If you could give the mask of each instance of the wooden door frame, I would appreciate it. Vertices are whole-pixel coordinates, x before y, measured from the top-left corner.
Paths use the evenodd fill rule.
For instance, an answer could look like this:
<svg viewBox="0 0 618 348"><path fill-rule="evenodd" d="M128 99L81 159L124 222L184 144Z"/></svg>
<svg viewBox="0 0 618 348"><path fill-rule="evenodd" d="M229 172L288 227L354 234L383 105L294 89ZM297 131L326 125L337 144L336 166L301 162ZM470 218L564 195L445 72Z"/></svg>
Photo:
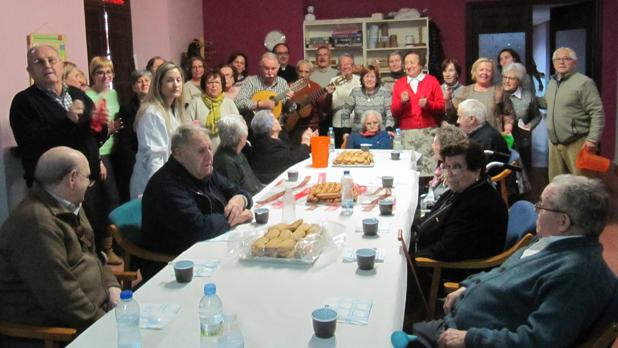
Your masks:
<svg viewBox="0 0 618 348"><path fill-rule="evenodd" d="M475 10L479 8L486 8L489 6L498 7L502 7L506 5L520 4L523 6L529 6L531 10L534 5L550 5L554 4L567 5L561 0L526 0L522 2L521 0L506 0L504 1L492 1L470 2L466 5L466 54L465 52L467 72L472 64L478 57L478 42L472 33L471 26ZM591 56L586 58L591 60L591 69L590 76L595 82L598 88L602 89L602 65L603 39L591 40ZM594 38L602 38L603 23L602 0L586 0L592 2L594 16L591 37ZM526 61L532 57L532 44L531 40L527 40L526 45ZM533 28L532 25L525 31L527 37L531 37ZM572 3L584 2L575 0Z"/></svg>

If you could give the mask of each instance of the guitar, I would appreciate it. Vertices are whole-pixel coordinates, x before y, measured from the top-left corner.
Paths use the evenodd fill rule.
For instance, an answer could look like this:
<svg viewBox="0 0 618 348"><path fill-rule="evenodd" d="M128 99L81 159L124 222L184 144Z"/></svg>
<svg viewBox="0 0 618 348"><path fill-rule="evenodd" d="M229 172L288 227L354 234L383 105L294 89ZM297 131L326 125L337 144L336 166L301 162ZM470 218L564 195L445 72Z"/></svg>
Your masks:
<svg viewBox="0 0 618 348"><path fill-rule="evenodd" d="M255 93L251 98L253 102L272 100L275 102L275 107L272 111L273 114L278 120L281 114L283 105L282 101L290 90L296 92L304 88L308 83L308 79L299 79L299 80L289 85L287 90L281 93L277 94L275 92L268 90L262 90Z"/></svg>
<svg viewBox="0 0 618 348"><path fill-rule="evenodd" d="M327 93L327 87L337 87L351 80L352 76L351 75L347 77L343 76L339 76L325 87L314 90L310 90L309 93L296 95L291 99L296 102L298 106L296 110L288 114L284 128L286 131L290 132L295 128L298 121L311 115L314 104L318 99ZM307 86L311 88L311 85Z"/></svg>

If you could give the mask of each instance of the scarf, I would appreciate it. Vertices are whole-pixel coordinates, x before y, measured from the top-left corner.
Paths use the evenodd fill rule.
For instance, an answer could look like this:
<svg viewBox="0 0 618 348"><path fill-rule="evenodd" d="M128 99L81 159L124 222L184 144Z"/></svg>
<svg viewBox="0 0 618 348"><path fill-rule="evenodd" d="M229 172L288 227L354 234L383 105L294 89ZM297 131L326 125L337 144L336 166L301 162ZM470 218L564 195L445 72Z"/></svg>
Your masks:
<svg viewBox="0 0 618 348"><path fill-rule="evenodd" d="M221 116L220 107L226 94L222 93L218 96L214 98L207 95L202 96L203 101L206 106L210 111L206 118L205 123L205 128L209 129L213 135L217 133L216 125L219 120Z"/></svg>
<svg viewBox="0 0 618 348"><path fill-rule="evenodd" d="M369 131L365 131L360 133L363 137L370 137L375 136L378 132Z"/></svg>

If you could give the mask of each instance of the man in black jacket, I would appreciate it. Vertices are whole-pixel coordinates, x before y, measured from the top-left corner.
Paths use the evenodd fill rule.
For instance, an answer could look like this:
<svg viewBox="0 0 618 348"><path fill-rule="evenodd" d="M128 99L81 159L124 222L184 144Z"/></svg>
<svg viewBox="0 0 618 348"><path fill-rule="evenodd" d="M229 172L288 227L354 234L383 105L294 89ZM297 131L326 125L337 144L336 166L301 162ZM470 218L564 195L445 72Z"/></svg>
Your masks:
<svg viewBox="0 0 618 348"><path fill-rule="evenodd" d="M147 184L142 200L142 219L141 244L149 250L167 254L179 254L197 242L219 236L235 226L252 220L250 208L252 204L251 194L241 188L213 169L212 144L206 130L192 125L180 126L171 141L172 155L166 164L153 175ZM142 273L145 279L157 272L163 265L159 264L142 265Z"/></svg>
<svg viewBox="0 0 618 348"><path fill-rule="evenodd" d="M10 122L25 172L24 177L28 187L32 186L35 166L40 156L46 151L57 146L66 146L79 151L85 155L89 164L91 176L95 183L93 187L89 189L83 204L86 214L94 229L97 249L103 249L116 263L121 261L111 250L112 241L107 229L107 211L104 207L101 185L103 178L98 146L107 138L108 129L104 119L92 121L93 102L80 90L64 84L62 80L64 68L56 49L48 45L40 45L27 50L27 70L34 82L32 86L18 93L13 99L10 110Z"/></svg>

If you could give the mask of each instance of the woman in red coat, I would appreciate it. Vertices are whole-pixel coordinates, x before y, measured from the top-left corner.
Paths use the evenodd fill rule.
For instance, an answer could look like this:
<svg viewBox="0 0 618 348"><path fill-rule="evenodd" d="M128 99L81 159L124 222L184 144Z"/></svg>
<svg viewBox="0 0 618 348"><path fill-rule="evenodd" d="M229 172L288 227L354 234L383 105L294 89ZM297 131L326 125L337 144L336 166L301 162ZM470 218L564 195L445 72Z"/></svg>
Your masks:
<svg viewBox="0 0 618 348"><path fill-rule="evenodd" d="M425 64L425 57L416 51L409 51L404 57L404 64L406 75L395 83L393 91L393 98L391 108L393 116L398 121L404 141L404 148L411 148L423 155L417 166L422 176L431 176L435 167L431 146L436 129L440 124L445 105L440 85L437 79L431 75L421 72L422 68Z"/></svg>

